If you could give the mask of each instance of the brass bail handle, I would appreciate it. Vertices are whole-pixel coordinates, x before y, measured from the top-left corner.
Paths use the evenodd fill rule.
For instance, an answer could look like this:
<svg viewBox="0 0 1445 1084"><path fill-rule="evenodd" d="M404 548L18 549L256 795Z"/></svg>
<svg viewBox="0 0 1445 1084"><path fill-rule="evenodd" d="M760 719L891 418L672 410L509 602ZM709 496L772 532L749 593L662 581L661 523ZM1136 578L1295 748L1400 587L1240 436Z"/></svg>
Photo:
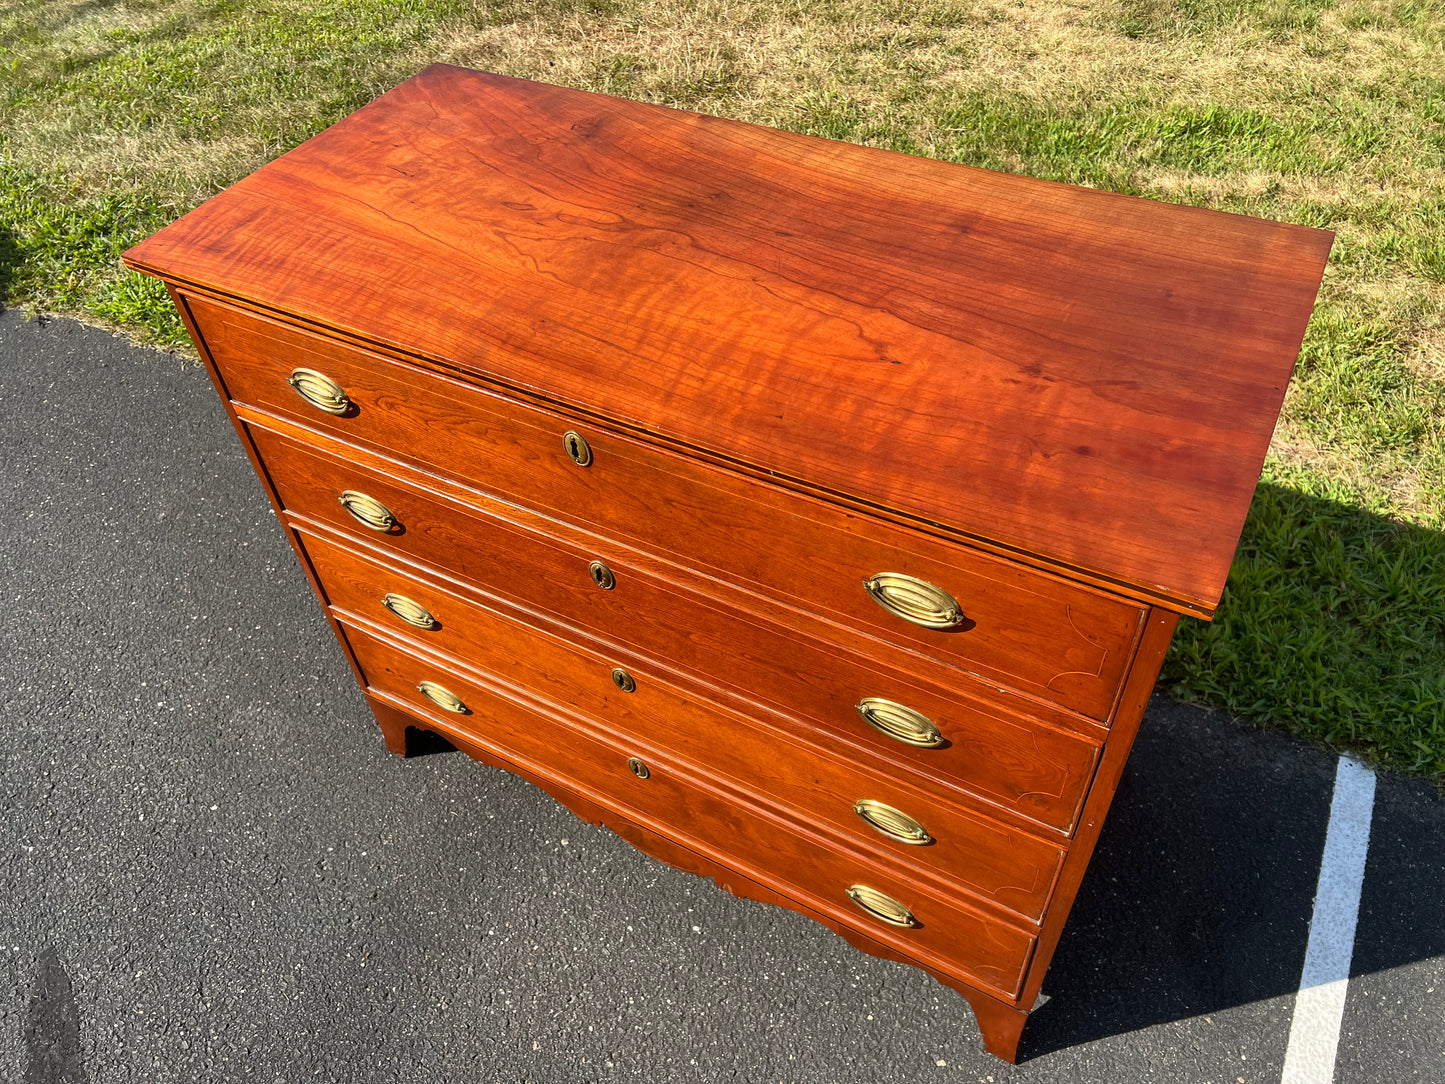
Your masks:
<svg viewBox="0 0 1445 1084"><path fill-rule="evenodd" d="M416 688L431 701L445 710L458 714L470 714L470 710L458 696L439 684L429 681L422 681Z"/></svg>
<svg viewBox="0 0 1445 1084"><path fill-rule="evenodd" d="M339 498L339 502L354 519L370 529L383 532L394 530L399 525L399 521L387 507L376 499L358 491L345 490Z"/></svg>
<svg viewBox="0 0 1445 1084"><path fill-rule="evenodd" d="M858 907L876 919L891 925L908 928L915 928L921 925L908 907L889 895L867 885L855 884L846 889L847 894Z"/></svg>
<svg viewBox="0 0 1445 1084"><path fill-rule="evenodd" d="M939 728L926 716L912 708L883 698L866 697L856 705L856 711L865 722L879 732L898 741L924 748L938 748L947 744Z"/></svg>
<svg viewBox="0 0 1445 1084"><path fill-rule="evenodd" d="M895 572L880 572L864 582L865 588L877 603L890 612L914 624L931 629L948 629L963 624L966 619L958 602L946 591L918 578Z"/></svg>
<svg viewBox="0 0 1445 1084"><path fill-rule="evenodd" d="M886 837L904 844L919 846L933 844L933 838L917 820L897 809L884 803L869 799L863 799L854 803L854 811L868 825Z"/></svg>
<svg viewBox="0 0 1445 1084"><path fill-rule="evenodd" d="M381 604L394 615L403 621L416 627L428 630L433 630L439 627L439 623L425 607L406 596L394 593L386 593Z"/></svg>
<svg viewBox="0 0 1445 1084"><path fill-rule="evenodd" d="M324 374L310 368L295 368L290 375L287 381L299 395L316 408L333 415L345 415L354 405L341 386Z"/></svg>

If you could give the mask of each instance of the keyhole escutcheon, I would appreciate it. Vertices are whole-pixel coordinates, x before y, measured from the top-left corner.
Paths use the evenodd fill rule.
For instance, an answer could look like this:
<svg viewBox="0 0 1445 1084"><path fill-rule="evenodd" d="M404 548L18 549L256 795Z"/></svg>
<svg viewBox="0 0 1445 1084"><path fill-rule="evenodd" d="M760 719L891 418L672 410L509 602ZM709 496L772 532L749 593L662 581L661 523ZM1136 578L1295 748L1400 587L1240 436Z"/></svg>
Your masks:
<svg viewBox="0 0 1445 1084"><path fill-rule="evenodd" d="M585 438L575 431L568 431L563 438L564 447L570 459L579 466L586 467L592 462L592 454L590 446Z"/></svg>

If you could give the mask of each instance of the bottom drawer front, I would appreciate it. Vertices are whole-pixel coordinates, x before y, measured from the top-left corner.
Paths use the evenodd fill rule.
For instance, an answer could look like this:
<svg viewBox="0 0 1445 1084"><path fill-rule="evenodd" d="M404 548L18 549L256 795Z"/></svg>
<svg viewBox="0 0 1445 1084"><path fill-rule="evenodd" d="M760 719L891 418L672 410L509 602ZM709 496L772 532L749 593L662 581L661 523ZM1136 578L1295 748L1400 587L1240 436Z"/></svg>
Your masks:
<svg viewBox="0 0 1445 1084"><path fill-rule="evenodd" d="M540 777L550 779L714 859L773 889L926 963L1013 998L1019 989L1035 939L1029 933L950 901L875 866L865 858L818 839L803 829L717 792L665 762L612 743L482 687L475 680L349 627L346 632L372 692L469 738ZM906 908L911 926L890 923L890 899Z"/></svg>

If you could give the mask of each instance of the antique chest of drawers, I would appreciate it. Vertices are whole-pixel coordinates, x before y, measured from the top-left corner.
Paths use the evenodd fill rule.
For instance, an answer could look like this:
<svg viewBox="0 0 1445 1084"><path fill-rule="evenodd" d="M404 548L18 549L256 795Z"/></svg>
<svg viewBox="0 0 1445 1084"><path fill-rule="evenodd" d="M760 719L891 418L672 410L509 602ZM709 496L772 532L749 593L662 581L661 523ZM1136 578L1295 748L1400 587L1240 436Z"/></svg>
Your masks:
<svg viewBox="0 0 1445 1084"><path fill-rule="evenodd" d="M1327 257L1328 233L1018 178L439 65L417 76L130 250L127 264L166 281L394 753L422 729L521 775L658 858L816 918L866 951L919 965L970 1000L989 1050L1011 1060L1087 864L1178 616L1209 617L1217 604Z"/></svg>

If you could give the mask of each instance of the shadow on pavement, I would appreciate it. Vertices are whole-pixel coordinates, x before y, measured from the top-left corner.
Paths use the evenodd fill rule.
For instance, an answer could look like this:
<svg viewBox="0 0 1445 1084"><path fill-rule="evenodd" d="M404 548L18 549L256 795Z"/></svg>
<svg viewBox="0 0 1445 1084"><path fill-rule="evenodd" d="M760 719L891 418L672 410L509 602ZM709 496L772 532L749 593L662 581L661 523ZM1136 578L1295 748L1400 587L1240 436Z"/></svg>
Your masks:
<svg viewBox="0 0 1445 1084"><path fill-rule="evenodd" d="M1023 1035L1024 1060L1113 1036L1295 993L1299 983L1331 800L1335 759L1276 733L1252 732L1160 695L1155 698L1044 987L1048 1001L1037 1009ZM1445 955L1445 809L1429 783L1386 774L1379 779L1351 976L1376 974Z"/></svg>
<svg viewBox="0 0 1445 1084"><path fill-rule="evenodd" d="M1245 730L1159 695L1153 701L1043 991L1052 999L1037 1010L1023 1036L1024 1057L1294 993L1300 977L1333 786L1334 756L1274 732ZM1428 770L1445 738L1445 534L1266 482L1258 487L1216 622L1183 621L1159 687L1177 682L1252 716L1361 742L1376 733L1388 761ZM1445 955L1445 811L1428 782L1381 775L1353 966L1355 975L1381 972Z"/></svg>
<svg viewBox="0 0 1445 1084"><path fill-rule="evenodd" d="M1022 1056L1026 1058L1171 1021L1196 1017L1293 992L1298 987L1332 791L1335 758L1272 733L1253 733L1159 695L1155 696L1043 990L1050 1000L1035 1011L1024 1034Z"/></svg>
<svg viewBox="0 0 1445 1084"><path fill-rule="evenodd" d="M407 727L407 759L412 760L421 757L457 752L456 747L445 738L435 732L416 727Z"/></svg>

